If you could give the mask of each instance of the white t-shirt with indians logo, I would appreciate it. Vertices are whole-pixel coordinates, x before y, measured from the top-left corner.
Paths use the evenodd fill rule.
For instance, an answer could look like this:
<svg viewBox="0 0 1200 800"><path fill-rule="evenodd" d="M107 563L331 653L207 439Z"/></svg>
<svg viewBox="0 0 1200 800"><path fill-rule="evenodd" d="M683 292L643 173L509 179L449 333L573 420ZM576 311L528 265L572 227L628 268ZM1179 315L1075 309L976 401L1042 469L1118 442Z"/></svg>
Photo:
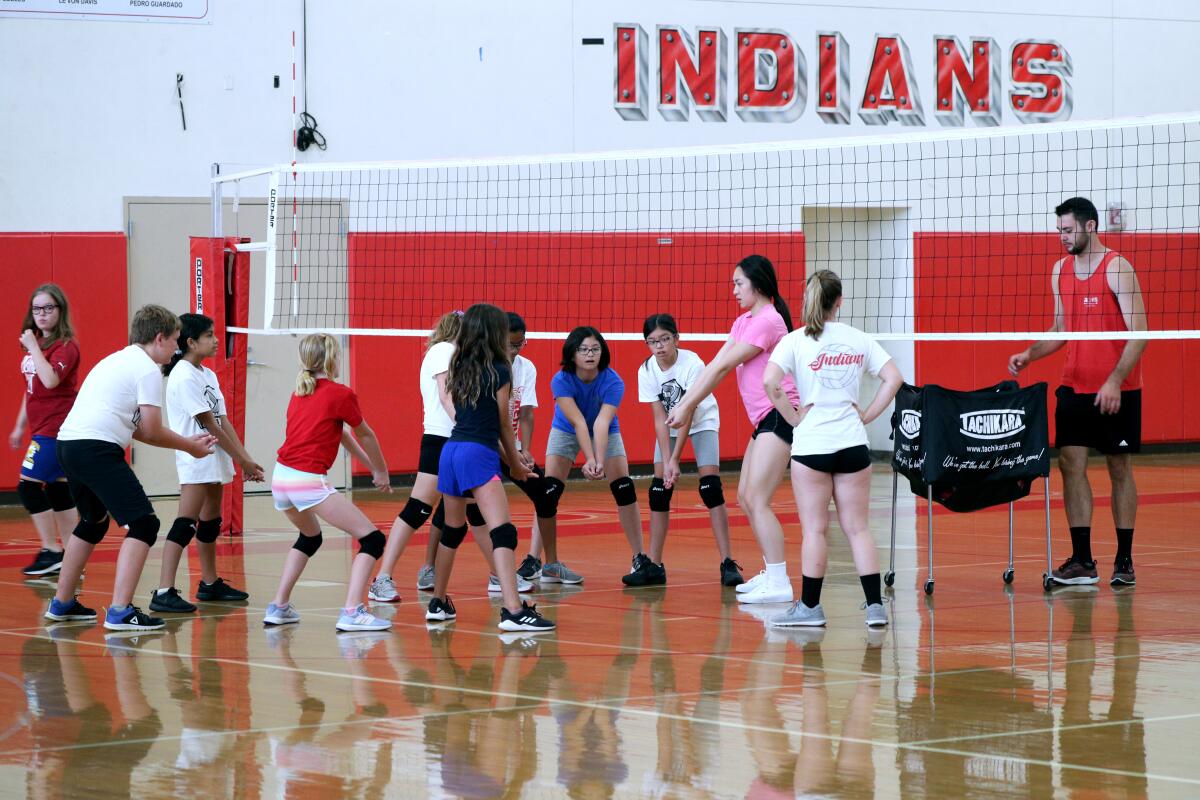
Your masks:
<svg viewBox="0 0 1200 800"><path fill-rule="evenodd" d="M537 372L536 367L528 358L518 355L512 360L512 382L510 394L509 411L517 449L524 449L519 430L520 412L523 407L537 407L538 403L536 395L536 382Z"/></svg>
<svg viewBox="0 0 1200 800"><path fill-rule="evenodd" d="M794 378L802 407L812 406L794 431L792 455L826 454L868 443L867 433L856 408L863 372L876 376L892 357L868 334L844 323L828 322L816 341L800 328L788 334L779 342L769 360Z"/></svg>

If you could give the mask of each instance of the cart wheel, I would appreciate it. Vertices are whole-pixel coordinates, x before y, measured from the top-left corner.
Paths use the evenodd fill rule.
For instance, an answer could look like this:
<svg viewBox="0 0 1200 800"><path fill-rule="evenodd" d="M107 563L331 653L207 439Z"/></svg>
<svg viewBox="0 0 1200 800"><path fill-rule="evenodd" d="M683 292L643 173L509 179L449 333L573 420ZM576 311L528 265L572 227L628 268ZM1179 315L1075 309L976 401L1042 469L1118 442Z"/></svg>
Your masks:
<svg viewBox="0 0 1200 800"><path fill-rule="evenodd" d="M928 579L924 584L924 593L927 595L932 595L934 591L934 582L932 579Z"/></svg>
<svg viewBox="0 0 1200 800"><path fill-rule="evenodd" d="M1050 576L1044 573L1042 583L1044 591L1050 592L1053 586L1053 582Z"/></svg>
<svg viewBox="0 0 1200 800"><path fill-rule="evenodd" d="M883 578L885 585L889 587L893 586L895 579L895 573L889 570L884 574Z"/></svg>
<svg viewBox="0 0 1200 800"><path fill-rule="evenodd" d="M1005 584L1012 584L1014 577L1014 571L1011 567L1004 572L1003 576L1003 580Z"/></svg>

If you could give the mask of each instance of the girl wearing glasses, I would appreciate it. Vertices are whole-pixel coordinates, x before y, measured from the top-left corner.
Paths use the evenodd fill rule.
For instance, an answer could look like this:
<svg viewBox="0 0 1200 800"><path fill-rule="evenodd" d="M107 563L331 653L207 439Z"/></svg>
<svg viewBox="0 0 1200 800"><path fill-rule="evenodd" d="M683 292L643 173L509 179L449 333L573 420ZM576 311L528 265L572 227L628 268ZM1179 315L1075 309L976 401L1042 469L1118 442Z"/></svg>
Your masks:
<svg viewBox="0 0 1200 800"><path fill-rule="evenodd" d="M640 512L616 415L624 393L624 382L610 366L610 351L601 333L592 326L580 326L571 331L563 345L561 367L550 383L556 407L547 445L543 503L538 512L538 522L546 559L540 577L542 583L579 584L583 578L565 566L558 558L556 535L557 507L565 488L564 480L579 453L584 455L583 475L590 480L609 479L621 524L633 555L633 573L644 573L652 563L643 552Z"/></svg>
<svg viewBox="0 0 1200 800"><path fill-rule="evenodd" d="M675 429L688 429L700 404L730 371L736 371L739 392L754 430L743 457L737 497L762 548L766 570L736 588L739 603L785 603L795 599L786 568L782 527L769 505L788 464L794 427L779 413L764 389L763 374L775 346L793 327L788 306L780 296L774 267L766 257L751 254L738 263L733 273L733 295L745 312L734 321L730 337L668 417L665 424ZM787 377L780 387L794 407L799 404L794 382Z"/></svg>
<svg viewBox="0 0 1200 800"><path fill-rule="evenodd" d="M650 519L650 568L642 574L633 573L622 578L627 585L665 584L667 578L662 556L669 523L670 503L675 483L680 475L680 462L685 444L690 441L700 476L699 494L709 513L714 536L721 556L720 575L723 586L736 586L744 582L739 567L731 556L728 515L719 474L719 437L720 417L716 399L711 394L700 402L689 429L681 432L672 431L666 424L667 417L703 372L705 364L696 353L678 347L679 334L675 319L670 314L655 314L645 319L642 333L652 354L638 370L638 401L650 404L653 412L655 436L654 477L649 491Z"/></svg>
<svg viewBox="0 0 1200 800"><path fill-rule="evenodd" d="M27 576L39 576L59 572L63 556L62 543L79 521L65 475L58 462L55 442L59 429L75 401L80 354L70 321L67 298L59 286L49 283L37 287L32 294L19 341L25 352L20 365L25 387L21 406L8 442L14 450L24 445L27 430L31 438L20 471L18 494L23 505L30 514L39 537L41 548L31 564L21 570Z"/></svg>

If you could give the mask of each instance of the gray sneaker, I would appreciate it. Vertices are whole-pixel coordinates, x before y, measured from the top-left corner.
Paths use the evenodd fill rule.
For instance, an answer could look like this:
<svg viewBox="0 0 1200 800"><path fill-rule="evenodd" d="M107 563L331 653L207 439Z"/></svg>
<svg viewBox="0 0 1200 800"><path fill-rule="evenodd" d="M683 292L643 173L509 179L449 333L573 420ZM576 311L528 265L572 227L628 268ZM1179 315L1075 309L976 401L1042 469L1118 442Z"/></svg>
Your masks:
<svg viewBox="0 0 1200 800"><path fill-rule="evenodd" d="M517 589L518 593L527 593L533 591L533 583L516 574ZM498 577L494 575L489 575L487 591L490 593L502 593L502 588Z"/></svg>
<svg viewBox="0 0 1200 800"><path fill-rule="evenodd" d="M571 585L582 583L583 577L569 569L561 560L543 565L539 582L546 583L559 583Z"/></svg>
<svg viewBox="0 0 1200 800"><path fill-rule="evenodd" d="M866 604L865 601L862 607L866 610L865 622L868 627L879 627L888 625L889 621L885 610L882 604Z"/></svg>
<svg viewBox="0 0 1200 800"><path fill-rule="evenodd" d="M435 575L433 565L424 565L419 569L417 580L417 589L421 591L429 591L433 590L435 581Z"/></svg>
<svg viewBox="0 0 1200 800"><path fill-rule="evenodd" d="M770 625L778 627L817 627L826 625L826 619L823 609L820 604L812 608L805 606L802 601L796 601L787 611L770 619Z"/></svg>
<svg viewBox="0 0 1200 800"><path fill-rule="evenodd" d="M289 603L283 606L278 606L272 603L268 607L263 619L265 624L276 625L282 625L296 623L300 621L300 616L293 605Z"/></svg>
<svg viewBox="0 0 1200 800"><path fill-rule="evenodd" d="M394 582L390 576L386 575L380 575L371 583L368 593L368 600L375 602L379 602L392 603L400 601L400 596Z"/></svg>

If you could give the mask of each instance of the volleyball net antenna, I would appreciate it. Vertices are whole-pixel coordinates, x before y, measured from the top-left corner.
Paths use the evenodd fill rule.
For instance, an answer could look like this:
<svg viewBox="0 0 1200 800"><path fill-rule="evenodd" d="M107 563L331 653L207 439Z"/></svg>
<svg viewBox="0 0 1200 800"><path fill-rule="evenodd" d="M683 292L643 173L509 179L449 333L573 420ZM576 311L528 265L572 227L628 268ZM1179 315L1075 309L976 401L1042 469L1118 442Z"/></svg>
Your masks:
<svg viewBox="0 0 1200 800"><path fill-rule="evenodd" d="M260 328L239 329L254 334L320 332L424 337L442 313L486 301L523 314L532 338L560 338L577 324L594 324L614 339L640 339L642 320L651 313L672 312L690 339L723 340L738 310L731 295L731 274L739 259L754 252L772 259L783 296L799 319L806 275L825 267L842 276L845 298L839 319L887 340L1040 339L1053 320L1050 269L1065 254L1053 209L1069 197L1085 196L1099 208L1102 242L1123 254L1137 270L1148 317L1145 338L1200 339L1200 114L1025 126L961 129L800 142L456 161L286 164L214 177L214 198L267 197L267 226L239 248L264 253L266 270Z"/></svg>

